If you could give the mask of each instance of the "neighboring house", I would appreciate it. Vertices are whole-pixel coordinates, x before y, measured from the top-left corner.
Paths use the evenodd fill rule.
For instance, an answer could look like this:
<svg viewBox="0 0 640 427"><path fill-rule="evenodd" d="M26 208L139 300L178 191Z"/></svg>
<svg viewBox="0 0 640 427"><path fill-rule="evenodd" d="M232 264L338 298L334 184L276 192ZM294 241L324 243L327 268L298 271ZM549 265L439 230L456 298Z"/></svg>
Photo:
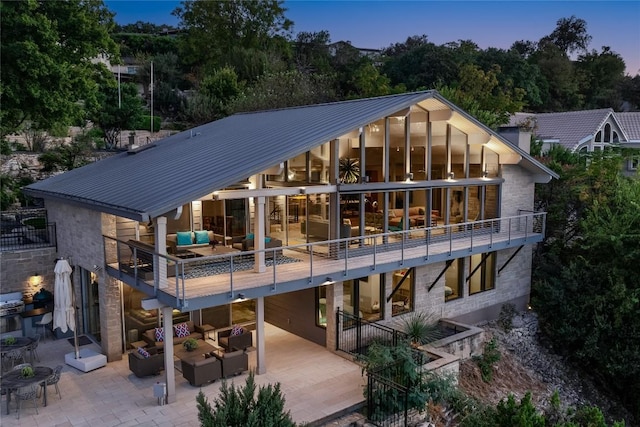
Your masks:
<svg viewBox="0 0 640 427"><path fill-rule="evenodd" d="M573 152L591 152L601 150L612 145L630 148L640 148L640 112L614 112L612 108L603 109L534 114L528 113L517 113L511 117L509 126L521 126L532 129L535 137L543 143L542 152L548 151L553 144L558 144ZM625 173L632 174L636 172L638 167L638 157L634 156L627 160Z"/></svg>
<svg viewBox="0 0 640 427"><path fill-rule="evenodd" d="M507 302L525 310L529 301L533 245L543 240L545 213L533 213L535 183L545 183L557 176L521 148L507 141L432 90L374 98L234 115L25 187L27 195L44 198L50 221L57 224L58 254L72 259L76 289L97 289L97 298L76 297L91 306L80 311L99 323L101 347L110 360L121 359L123 350L164 318L167 324L188 319L223 330L237 323L256 324L257 373L265 372L264 321L334 350L337 337L348 326L338 323L338 309L369 321L392 325L417 310L469 323L495 318ZM219 242L212 250L210 240Z"/></svg>

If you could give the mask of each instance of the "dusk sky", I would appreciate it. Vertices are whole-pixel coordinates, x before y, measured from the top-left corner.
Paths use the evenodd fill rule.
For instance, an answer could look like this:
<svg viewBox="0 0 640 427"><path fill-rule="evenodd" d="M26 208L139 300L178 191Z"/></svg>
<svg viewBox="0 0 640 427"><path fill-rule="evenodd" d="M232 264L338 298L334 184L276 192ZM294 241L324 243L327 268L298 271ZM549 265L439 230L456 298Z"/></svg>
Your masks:
<svg viewBox="0 0 640 427"><path fill-rule="evenodd" d="M287 9L285 16L294 22L293 34L303 31L312 32L328 30L332 41L345 40L360 48L382 48L398 42L403 42L410 36L426 34L429 41L439 45L447 42L470 39L483 49L493 47L507 49L517 40L537 41L554 30L558 19L575 16L586 21L588 34L593 37L588 49L600 51L603 46L608 46L626 60L626 73L633 76L640 73L640 1L634 0L622 1L520 1L514 0L500 1L329 1L286 0L283 6ZM105 2L108 8L116 14L115 21L122 25L139 21L178 26L178 19L170 14L179 5L180 1L144 0L110 0Z"/></svg>

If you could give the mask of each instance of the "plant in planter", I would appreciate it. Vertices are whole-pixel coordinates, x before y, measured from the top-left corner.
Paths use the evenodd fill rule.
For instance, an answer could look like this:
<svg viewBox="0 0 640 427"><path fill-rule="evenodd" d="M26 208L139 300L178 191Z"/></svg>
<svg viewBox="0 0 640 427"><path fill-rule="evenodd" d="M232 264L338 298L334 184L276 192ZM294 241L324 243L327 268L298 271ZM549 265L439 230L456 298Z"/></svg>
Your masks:
<svg viewBox="0 0 640 427"><path fill-rule="evenodd" d="M404 319L404 331L408 336L413 346L420 346L436 340L438 336L439 329L438 322L433 315L422 312L417 312Z"/></svg>
<svg viewBox="0 0 640 427"><path fill-rule="evenodd" d="M192 338L189 338L184 341L183 346L187 351L192 351L198 348L198 343L196 339Z"/></svg>
<svg viewBox="0 0 640 427"><path fill-rule="evenodd" d="M35 374L35 373L32 367L23 367L21 370L21 376L24 378L30 378L34 376Z"/></svg>
<svg viewBox="0 0 640 427"><path fill-rule="evenodd" d="M9 336L4 339L4 344L7 345L12 345L16 343L16 338L12 336Z"/></svg>

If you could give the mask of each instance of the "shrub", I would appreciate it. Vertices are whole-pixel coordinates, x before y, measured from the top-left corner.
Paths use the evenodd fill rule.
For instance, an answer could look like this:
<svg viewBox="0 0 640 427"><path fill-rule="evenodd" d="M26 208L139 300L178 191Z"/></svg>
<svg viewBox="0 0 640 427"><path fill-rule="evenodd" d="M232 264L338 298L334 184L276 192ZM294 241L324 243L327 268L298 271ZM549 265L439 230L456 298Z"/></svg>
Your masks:
<svg viewBox="0 0 640 427"><path fill-rule="evenodd" d="M434 341L438 338L439 326L433 315L422 312L416 312L404 319L404 332L407 333L411 342L418 345L422 345Z"/></svg>
<svg viewBox="0 0 640 427"><path fill-rule="evenodd" d="M485 343L484 348L483 354L480 356L474 356L473 360L474 359L479 367L481 371L482 379L486 382L491 382L493 373L493 368L494 364L500 360L501 356L496 339L492 338L491 340Z"/></svg>
<svg viewBox="0 0 640 427"><path fill-rule="evenodd" d="M260 386L256 394L256 387L254 379L254 373L251 371L243 387L228 386L223 378L220 391L212 406L201 390L196 397L199 421L203 427L258 427L265 426L293 427L297 425L292 421L289 411L284 410L285 399L281 392L279 382L274 385Z"/></svg>

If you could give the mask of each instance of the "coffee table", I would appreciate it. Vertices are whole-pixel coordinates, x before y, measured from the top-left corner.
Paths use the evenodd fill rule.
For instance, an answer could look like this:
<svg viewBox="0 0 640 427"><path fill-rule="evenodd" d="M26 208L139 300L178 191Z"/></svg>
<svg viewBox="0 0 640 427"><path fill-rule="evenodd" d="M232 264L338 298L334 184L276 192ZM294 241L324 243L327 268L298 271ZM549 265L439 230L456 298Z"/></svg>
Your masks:
<svg viewBox="0 0 640 427"><path fill-rule="evenodd" d="M202 358L204 353L209 353L218 349L201 339L197 339L198 346L196 349L191 351L187 351L182 344L178 344L174 346L174 356L182 360L188 361L190 360Z"/></svg>
<svg viewBox="0 0 640 427"><path fill-rule="evenodd" d="M211 246L195 248L189 249L189 251L199 257L211 256L227 254L231 253L240 252L239 250L232 247L220 245L216 245L215 248L211 247Z"/></svg>

